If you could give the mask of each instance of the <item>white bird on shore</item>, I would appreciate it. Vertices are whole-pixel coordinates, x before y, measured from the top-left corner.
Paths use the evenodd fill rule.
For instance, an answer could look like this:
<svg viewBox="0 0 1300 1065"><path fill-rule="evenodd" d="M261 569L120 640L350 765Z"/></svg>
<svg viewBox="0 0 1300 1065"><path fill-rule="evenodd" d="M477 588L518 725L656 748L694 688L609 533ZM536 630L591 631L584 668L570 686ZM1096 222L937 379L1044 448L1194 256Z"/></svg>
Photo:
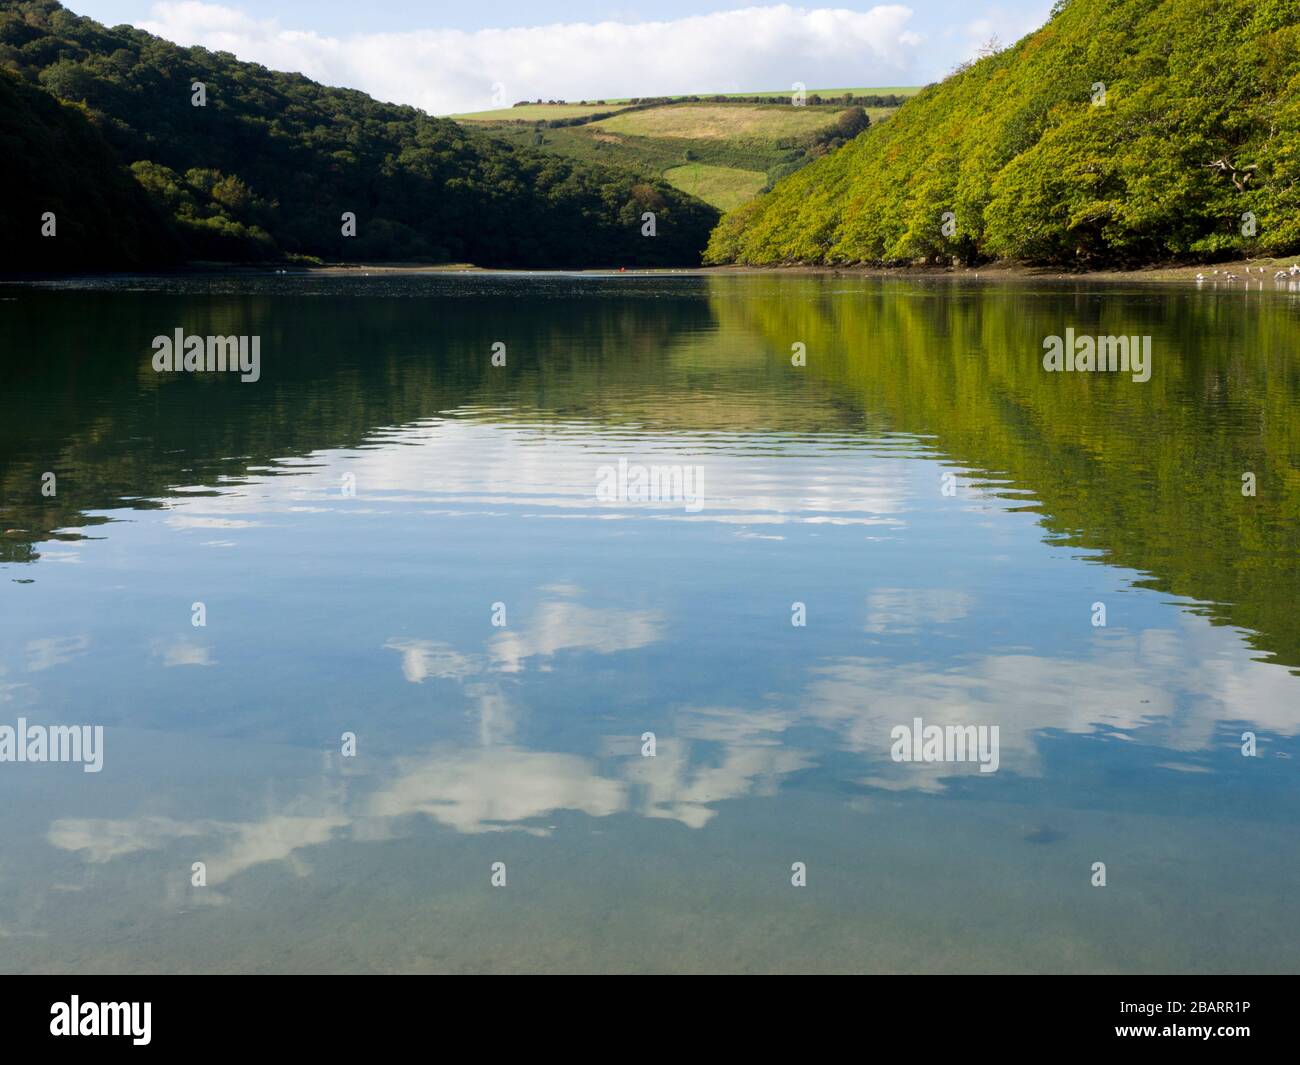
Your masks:
<svg viewBox="0 0 1300 1065"><path fill-rule="evenodd" d="M1197 273L1194 279L1198 282L1202 282L1206 280L1203 274Z"/></svg>
<svg viewBox="0 0 1300 1065"><path fill-rule="evenodd" d="M1277 270L1274 275L1275 280L1285 280L1289 276L1287 270Z"/></svg>
<svg viewBox="0 0 1300 1065"><path fill-rule="evenodd" d="M1293 263L1289 269L1289 273L1293 276L1299 274L1300 274L1300 264L1295 264Z"/></svg>

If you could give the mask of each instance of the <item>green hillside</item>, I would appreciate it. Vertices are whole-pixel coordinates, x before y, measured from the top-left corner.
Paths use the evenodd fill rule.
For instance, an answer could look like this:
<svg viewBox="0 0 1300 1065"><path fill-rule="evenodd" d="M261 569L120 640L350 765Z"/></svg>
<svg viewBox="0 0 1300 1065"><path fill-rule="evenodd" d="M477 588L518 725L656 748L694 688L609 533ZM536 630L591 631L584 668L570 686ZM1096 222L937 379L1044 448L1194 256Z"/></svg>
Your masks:
<svg viewBox="0 0 1300 1065"><path fill-rule="evenodd" d="M1077 265L1132 264L1170 259L1277 253L1300 247L1300 0L1060 0L1046 26L1005 51L981 60L907 101L893 118L779 183L771 193L727 215L711 239L706 261L763 264L797 261L826 264L998 259Z"/></svg>
<svg viewBox="0 0 1300 1065"><path fill-rule="evenodd" d="M42 260L10 258L9 269L76 267L86 246L98 246L100 265L130 267L144 257L254 261L296 256L358 261L457 261L489 266L552 267L696 265L718 212L658 179L511 146L451 121L243 61L227 53L180 47L127 26L109 28L73 14L52 0L28 0L0 5L0 65L27 85L4 90L19 102L0 128L14 149L5 160L19 193L0 200L0 233L19 235L17 249L30 249L29 232L39 234L41 214L57 201L59 232L36 251ZM149 211L165 217L171 246L126 241L120 255L113 254L120 229L147 229ZM35 105L32 89L76 105L93 130L77 129L68 109ZM90 180L109 190L89 199L59 191L85 188ZM87 150L56 150L69 135L87 139ZM656 213L656 236L642 237L642 214ZM343 212L356 216L356 236L343 235ZM194 82L206 86L206 106L193 106ZM103 223L107 213L121 214L116 228Z"/></svg>
<svg viewBox="0 0 1300 1065"><path fill-rule="evenodd" d="M4 158L6 193L0 212L0 243L7 261L32 270L79 269L118 266L131 268L174 257L178 252L164 219L129 172L122 168L110 147L80 108L65 103L0 71L0 158ZM43 217L52 214L53 235L42 235Z"/></svg>
<svg viewBox="0 0 1300 1065"><path fill-rule="evenodd" d="M730 210L753 199L762 192L767 183L767 175L761 171L754 171L733 167L724 167L695 162L690 162L664 171L664 178L676 187L723 210Z"/></svg>
<svg viewBox="0 0 1300 1065"><path fill-rule="evenodd" d="M790 94L743 94L568 102L562 101L519 103L513 107L458 116L459 120L513 146L534 149L578 162L622 167L647 180L662 180L725 211L749 201L783 177L840 148L867 125L888 118L914 89L809 90L804 106L792 106Z"/></svg>

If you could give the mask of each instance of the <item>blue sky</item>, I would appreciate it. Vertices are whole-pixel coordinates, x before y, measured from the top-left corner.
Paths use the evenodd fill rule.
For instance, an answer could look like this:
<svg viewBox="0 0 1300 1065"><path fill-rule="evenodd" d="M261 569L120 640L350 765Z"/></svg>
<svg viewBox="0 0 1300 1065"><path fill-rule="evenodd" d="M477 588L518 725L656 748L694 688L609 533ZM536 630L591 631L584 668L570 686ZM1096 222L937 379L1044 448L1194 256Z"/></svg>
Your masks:
<svg viewBox="0 0 1300 1065"><path fill-rule="evenodd" d="M354 0L221 0L66 0L70 9L111 25L127 22L181 43L225 49L275 68L300 71L320 81L359 88L383 99L413 104L435 113L455 113L540 97L576 100L665 93L784 90L799 82L811 88L920 84L940 78L995 34L1007 44L1044 22L1052 0L914 0L896 3L780 4L751 0L661 0L653 4L592 0L423 3L401 0L362 4Z"/></svg>

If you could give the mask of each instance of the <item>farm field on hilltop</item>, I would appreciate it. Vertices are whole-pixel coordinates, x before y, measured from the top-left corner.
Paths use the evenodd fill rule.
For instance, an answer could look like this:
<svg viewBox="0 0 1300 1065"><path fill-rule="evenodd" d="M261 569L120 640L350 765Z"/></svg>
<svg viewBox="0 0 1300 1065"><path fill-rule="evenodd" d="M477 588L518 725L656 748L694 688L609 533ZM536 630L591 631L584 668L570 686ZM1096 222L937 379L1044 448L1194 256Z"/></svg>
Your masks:
<svg viewBox="0 0 1300 1065"><path fill-rule="evenodd" d="M636 111L628 111L592 123L593 127L616 133L638 136L709 140L722 139L749 139L774 140L812 132L829 124L839 112L818 107L781 105L710 104L684 104Z"/></svg>
<svg viewBox="0 0 1300 1065"><path fill-rule="evenodd" d="M504 121L530 121L574 118L624 109L646 101L642 98L607 98L598 100L537 102L520 102L512 106L447 116L459 121L494 123ZM808 94L826 100L841 99L847 95L860 98L885 96L908 97L919 92L919 87L858 87L808 90ZM743 102L758 98L788 103L792 95L790 90L766 90L749 92L712 94L703 97L667 96L658 99L666 105L702 99L712 102L722 99Z"/></svg>
<svg viewBox="0 0 1300 1065"><path fill-rule="evenodd" d="M867 126L886 120L915 89L913 88L808 90L805 105L792 105L789 93L756 92L695 97L677 97L538 102L456 116L456 120L519 148L536 149L572 160L627 169L648 180L662 179L720 209L731 210L753 200L778 180L817 158L832 153Z"/></svg>

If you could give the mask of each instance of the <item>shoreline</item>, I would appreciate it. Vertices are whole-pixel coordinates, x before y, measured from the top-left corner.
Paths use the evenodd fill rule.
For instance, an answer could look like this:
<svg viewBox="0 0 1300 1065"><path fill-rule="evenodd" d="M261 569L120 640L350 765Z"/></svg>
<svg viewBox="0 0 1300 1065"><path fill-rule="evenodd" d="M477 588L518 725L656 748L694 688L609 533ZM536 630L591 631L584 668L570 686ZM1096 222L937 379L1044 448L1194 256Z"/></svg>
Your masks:
<svg viewBox="0 0 1300 1065"><path fill-rule="evenodd" d="M1276 271L1289 269L1294 264L1300 269L1300 255L1289 258L1259 258L1196 266L1158 265L1126 269L1065 271L1058 267L1046 267L1012 263L993 263L977 267L903 266L848 266L840 267L799 264L768 266L728 265L694 267L550 269L487 268L468 264L331 264L301 268L290 271L317 274L385 273L390 274L446 273L579 276L709 276L758 274L893 278L935 280L1060 281L1198 283L1198 274L1204 278L1200 283L1235 284L1273 282ZM1300 272L1291 277L1300 282Z"/></svg>
<svg viewBox="0 0 1300 1065"><path fill-rule="evenodd" d="M788 273L829 274L836 276L891 277L939 280L1051 281L1196 283L1230 284L1239 285L1274 282L1276 273L1296 266L1298 271L1287 279L1300 283L1300 255L1292 257L1246 259L1214 264L1188 265L1155 265L1126 269L1114 268L1074 271L1053 267L997 262L975 267L906 266L879 266L823 267L799 265L768 267L724 266L703 268L706 273Z"/></svg>
<svg viewBox="0 0 1300 1065"><path fill-rule="evenodd" d="M1060 268L996 262L976 267L910 266L822 266L806 264L767 266L730 265L685 267L616 267L568 269L490 268L467 263L401 263L257 264L202 262L171 268L113 271L90 270L56 274L19 272L0 274L0 283L71 280L78 278L103 278L223 275L288 276L324 276L450 274L521 276L621 277L778 275L888 278L916 280L1193 284L1237 287L1300 284L1300 256L1260 258L1201 265L1157 265L1125 269L1066 271ZM1274 278L1278 271L1288 271L1287 279Z"/></svg>

